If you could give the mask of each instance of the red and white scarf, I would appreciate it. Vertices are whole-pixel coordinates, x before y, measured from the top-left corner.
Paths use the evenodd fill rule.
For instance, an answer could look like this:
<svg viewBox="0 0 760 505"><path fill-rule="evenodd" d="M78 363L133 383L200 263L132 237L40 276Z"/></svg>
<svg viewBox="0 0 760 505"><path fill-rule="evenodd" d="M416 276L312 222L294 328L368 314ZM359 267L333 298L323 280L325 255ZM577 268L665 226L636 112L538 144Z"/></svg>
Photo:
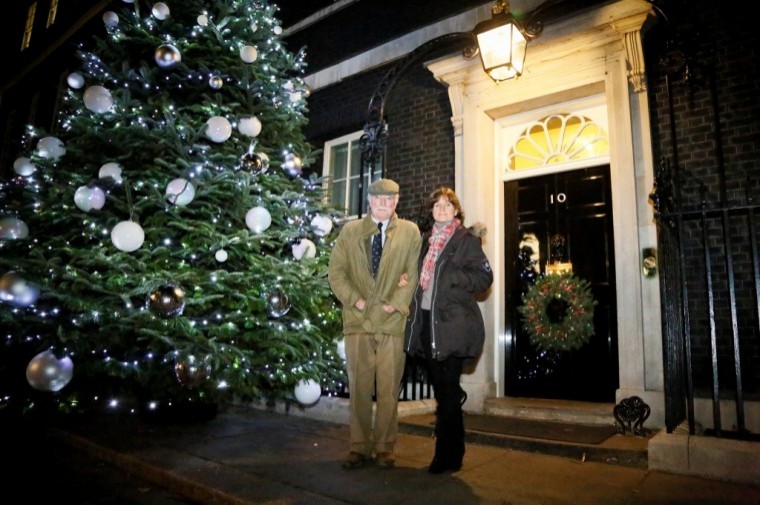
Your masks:
<svg viewBox="0 0 760 505"><path fill-rule="evenodd" d="M460 220L454 218L454 220L442 226L434 225L432 233L428 240L430 245L423 262L422 270L420 276L420 284L425 291L429 286L435 269L435 265L439 255L443 249L447 242L454 232L461 224Z"/></svg>

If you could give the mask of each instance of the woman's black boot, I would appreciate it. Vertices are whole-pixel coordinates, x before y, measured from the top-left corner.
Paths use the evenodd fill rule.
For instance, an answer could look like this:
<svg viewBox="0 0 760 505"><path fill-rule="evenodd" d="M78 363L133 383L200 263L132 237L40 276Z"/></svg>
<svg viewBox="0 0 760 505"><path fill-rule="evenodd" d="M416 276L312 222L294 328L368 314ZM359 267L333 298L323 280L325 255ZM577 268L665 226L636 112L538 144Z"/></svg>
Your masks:
<svg viewBox="0 0 760 505"><path fill-rule="evenodd" d="M427 471L432 474L438 474L446 472L449 466L447 455L448 448L446 438L436 434L436 448L434 457Z"/></svg>

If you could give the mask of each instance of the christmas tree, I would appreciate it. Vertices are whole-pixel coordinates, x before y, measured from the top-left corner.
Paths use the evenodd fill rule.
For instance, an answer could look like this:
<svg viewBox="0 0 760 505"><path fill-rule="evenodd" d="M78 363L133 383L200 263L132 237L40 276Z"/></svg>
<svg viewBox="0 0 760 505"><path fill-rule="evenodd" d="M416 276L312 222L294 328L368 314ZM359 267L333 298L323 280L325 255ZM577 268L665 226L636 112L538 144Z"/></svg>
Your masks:
<svg viewBox="0 0 760 505"><path fill-rule="evenodd" d="M145 407L160 409L175 404L214 404L227 400L294 399L306 405L341 389L344 380L339 309L325 277L338 212L324 203L323 181L307 171L316 154L303 137L308 90L303 81L305 52L291 53L283 44L275 6L261 0L181 0L153 3L125 0L119 11L104 12L102 28L91 43L77 46L78 68L69 73L55 132L29 127L11 179L3 182L0 215L0 317L4 340L0 407L15 406L29 410L45 398L61 409L116 401L119 394L131 394Z"/></svg>

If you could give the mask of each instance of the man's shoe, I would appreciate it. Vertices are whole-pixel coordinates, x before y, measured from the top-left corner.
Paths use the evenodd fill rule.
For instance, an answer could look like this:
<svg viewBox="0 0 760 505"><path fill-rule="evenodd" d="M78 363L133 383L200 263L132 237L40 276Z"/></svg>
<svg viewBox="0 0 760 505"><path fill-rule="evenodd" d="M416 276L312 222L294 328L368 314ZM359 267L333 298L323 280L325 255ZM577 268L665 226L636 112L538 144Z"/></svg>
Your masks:
<svg viewBox="0 0 760 505"><path fill-rule="evenodd" d="M342 464L342 469L355 469L360 468L365 465L368 459L366 456L360 453L351 451L348 456L348 457Z"/></svg>
<svg viewBox="0 0 760 505"><path fill-rule="evenodd" d="M382 468L386 468L390 469L395 467L395 457L393 452L382 452L377 454L375 460L378 467Z"/></svg>

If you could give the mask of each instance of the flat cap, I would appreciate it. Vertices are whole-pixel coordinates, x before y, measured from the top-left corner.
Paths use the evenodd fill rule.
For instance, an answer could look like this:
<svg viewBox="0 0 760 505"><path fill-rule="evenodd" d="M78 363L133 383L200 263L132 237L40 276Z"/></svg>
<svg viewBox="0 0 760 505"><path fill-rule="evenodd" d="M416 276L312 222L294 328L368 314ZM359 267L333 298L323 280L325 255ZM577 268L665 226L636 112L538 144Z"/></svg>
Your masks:
<svg viewBox="0 0 760 505"><path fill-rule="evenodd" d="M380 179L375 181L370 185L368 190L370 195L394 195L399 194L399 186L395 181L388 179Z"/></svg>

